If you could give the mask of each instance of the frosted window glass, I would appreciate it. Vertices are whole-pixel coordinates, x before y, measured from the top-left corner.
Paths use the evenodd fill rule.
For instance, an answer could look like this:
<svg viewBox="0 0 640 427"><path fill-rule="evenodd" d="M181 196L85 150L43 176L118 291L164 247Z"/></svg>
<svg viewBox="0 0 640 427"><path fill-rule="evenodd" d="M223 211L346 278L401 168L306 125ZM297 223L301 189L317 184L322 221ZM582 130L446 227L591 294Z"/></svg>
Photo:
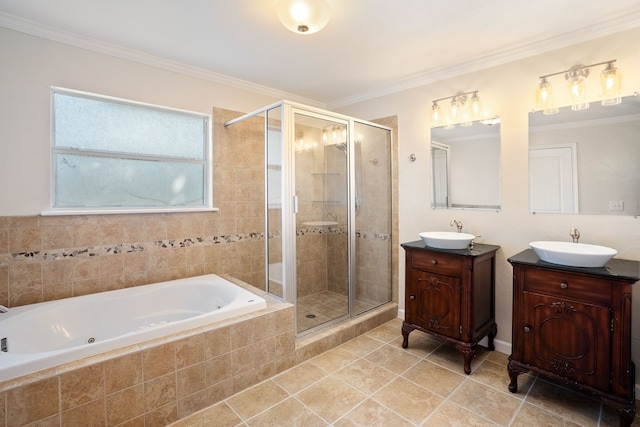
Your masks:
<svg viewBox="0 0 640 427"><path fill-rule="evenodd" d="M116 208L140 210L162 208L212 208L210 181L212 163L209 138L209 116L198 113L192 113L57 89L53 89L52 188L53 210L92 211Z"/></svg>
<svg viewBox="0 0 640 427"><path fill-rule="evenodd" d="M57 207L111 207L202 206L204 202L203 185L205 178L203 165L188 163L166 163L98 157L57 154L56 159L57 178L55 191Z"/></svg>
<svg viewBox="0 0 640 427"><path fill-rule="evenodd" d="M61 147L92 150L178 157L194 159L204 159L205 155L204 136L206 132L206 120L202 117L191 116L172 111L161 111L153 108L100 100L58 93L54 93L54 113L55 145Z"/></svg>

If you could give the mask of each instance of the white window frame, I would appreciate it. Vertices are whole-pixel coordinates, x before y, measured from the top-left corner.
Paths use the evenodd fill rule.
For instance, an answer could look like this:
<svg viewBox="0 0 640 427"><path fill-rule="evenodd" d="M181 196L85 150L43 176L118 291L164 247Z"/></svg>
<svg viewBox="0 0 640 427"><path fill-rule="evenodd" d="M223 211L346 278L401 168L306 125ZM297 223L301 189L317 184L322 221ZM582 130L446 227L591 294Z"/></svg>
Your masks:
<svg viewBox="0 0 640 427"><path fill-rule="evenodd" d="M107 214L186 212L218 211L213 205L213 161L212 126L212 115L202 113L146 103L58 87L51 87L51 97L50 164L51 169L50 178L50 197L49 208L42 212L42 216L67 215ZM206 123L206 131L204 148L205 152L204 157L205 161L204 204L195 206L138 206L116 207L55 207L56 169L56 153L65 152L83 155L95 154L96 150L84 150L80 149L66 150L55 146L54 95L56 93L93 99L105 102L110 102L172 113L185 114L204 119ZM157 156L132 155L131 158L146 160L159 161ZM174 158L166 157L166 161L174 160Z"/></svg>

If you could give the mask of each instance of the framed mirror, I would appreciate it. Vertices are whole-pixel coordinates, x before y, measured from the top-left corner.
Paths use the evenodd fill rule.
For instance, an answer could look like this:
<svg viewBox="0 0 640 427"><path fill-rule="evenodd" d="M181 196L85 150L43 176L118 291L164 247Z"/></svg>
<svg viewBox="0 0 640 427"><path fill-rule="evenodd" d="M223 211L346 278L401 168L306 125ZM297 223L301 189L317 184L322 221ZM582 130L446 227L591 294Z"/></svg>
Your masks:
<svg viewBox="0 0 640 427"><path fill-rule="evenodd" d="M471 126L464 127L458 126L450 130L443 127L435 127L431 129L431 140L432 208L455 209L484 209L499 210L501 205L500 198L500 126L498 117L490 120L475 121Z"/></svg>
<svg viewBox="0 0 640 427"><path fill-rule="evenodd" d="M574 111L569 107L560 108L558 114L544 115L539 111L529 113L529 181L530 211L536 213L566 213L624 215L640 215L640 96L626 96L619 105L603 106L598 102L593 102L587 110Z"/></svg>

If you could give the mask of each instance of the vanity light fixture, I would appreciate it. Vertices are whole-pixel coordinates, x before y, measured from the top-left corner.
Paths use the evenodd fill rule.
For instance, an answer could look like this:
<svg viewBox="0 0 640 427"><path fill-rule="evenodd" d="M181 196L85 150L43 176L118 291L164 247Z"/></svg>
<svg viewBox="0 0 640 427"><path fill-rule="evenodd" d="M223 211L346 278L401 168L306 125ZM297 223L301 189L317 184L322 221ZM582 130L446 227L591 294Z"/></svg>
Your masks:
<svg viewBox="0 0 640 427"><path fill-rule="evenodd" d="M553 98L551 85L548 81L546 77L541 77L541 82L539 83L536 98L537 109L542 110L544 115L550 115L558 113L559 109L555 106Z"/></svg>
<svg viewBox="0 0 640 427"><path fill-rule="evenodd" d="M279 20L286 28L295 33L300 34L312 34L317 32L324 28L329 21L331 9L326 0L279 0L277 8L278 16Z"/></svg>
<svg viewBox="0 0 640 427"><path fill-rule="evenodd" d="M616 105L621 102L621 76L619 70L614 66L616 59L588 65L578 64L567 70L541 76L536 95L536 105L537 109L542 111L545 115L558 113L558 109L554 103L549 78L563 73L568 85L569 96L572 110L583 110L589 108L589 104L586 92L586 80L590 72L590 68L602 65L606 65L600 76L602 103L603 106Z"/></svg>
<svg viewBox="0 0 640 427"><path fill-rule="evenodd" d="M451 100L449 115L444 126L445 129L453 129L456 123L463 127L470 126L473 124L473 120L477 120L481 118L483 114L482 105L477 90L455 94L454 95L434 100L432 107L432 127L439 126L443 118L439 102L447 100ZM467 95L471 95L470 99Z"/></svg>
<svg viewBox="0 0 640 427"><path fill-rule="evenodd" d="M614 65L614 61L608 63L605 69L601 73L601 88L603 100L601 105L606 106L617 105L621 103L621 75L617 68Z"/></svg>

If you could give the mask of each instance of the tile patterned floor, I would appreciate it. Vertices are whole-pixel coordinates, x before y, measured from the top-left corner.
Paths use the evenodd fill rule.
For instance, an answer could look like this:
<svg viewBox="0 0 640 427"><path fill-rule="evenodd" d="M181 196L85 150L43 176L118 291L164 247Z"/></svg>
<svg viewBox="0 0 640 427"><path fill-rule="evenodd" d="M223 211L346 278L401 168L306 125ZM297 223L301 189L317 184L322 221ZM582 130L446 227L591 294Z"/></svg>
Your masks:
<svg viewBox="0 0 640 427"><path fill-rule="evenodd" d="M506 387L509 381L506 369L507 355L480 348L472 364L472 374L464 375L462 369L462 356L449 344L434 339L418 331L411 332L408 349L401 349L400 319L395 319L375 329L176 423L174 427L225 426L336 426L340 427L357 426L524 426L528 427L567 426L609 427L618 425L617 414L593 397L565 389L533 375L520 375L518 393L511 394ZM637 417L632 426L640 426Z"/></svg>
<svg viewBox="0 0 640 427"><path fill-rule="evenodd" d="M324 291L307 296L298 298L297 305L297 322L298 332L302 332L313 328L327 322L340 317L348 313L348 300L347 296L330 291ZM374 305L360 300L356 300L355 307L356 313L361 313L374 307Z"/></svg>

